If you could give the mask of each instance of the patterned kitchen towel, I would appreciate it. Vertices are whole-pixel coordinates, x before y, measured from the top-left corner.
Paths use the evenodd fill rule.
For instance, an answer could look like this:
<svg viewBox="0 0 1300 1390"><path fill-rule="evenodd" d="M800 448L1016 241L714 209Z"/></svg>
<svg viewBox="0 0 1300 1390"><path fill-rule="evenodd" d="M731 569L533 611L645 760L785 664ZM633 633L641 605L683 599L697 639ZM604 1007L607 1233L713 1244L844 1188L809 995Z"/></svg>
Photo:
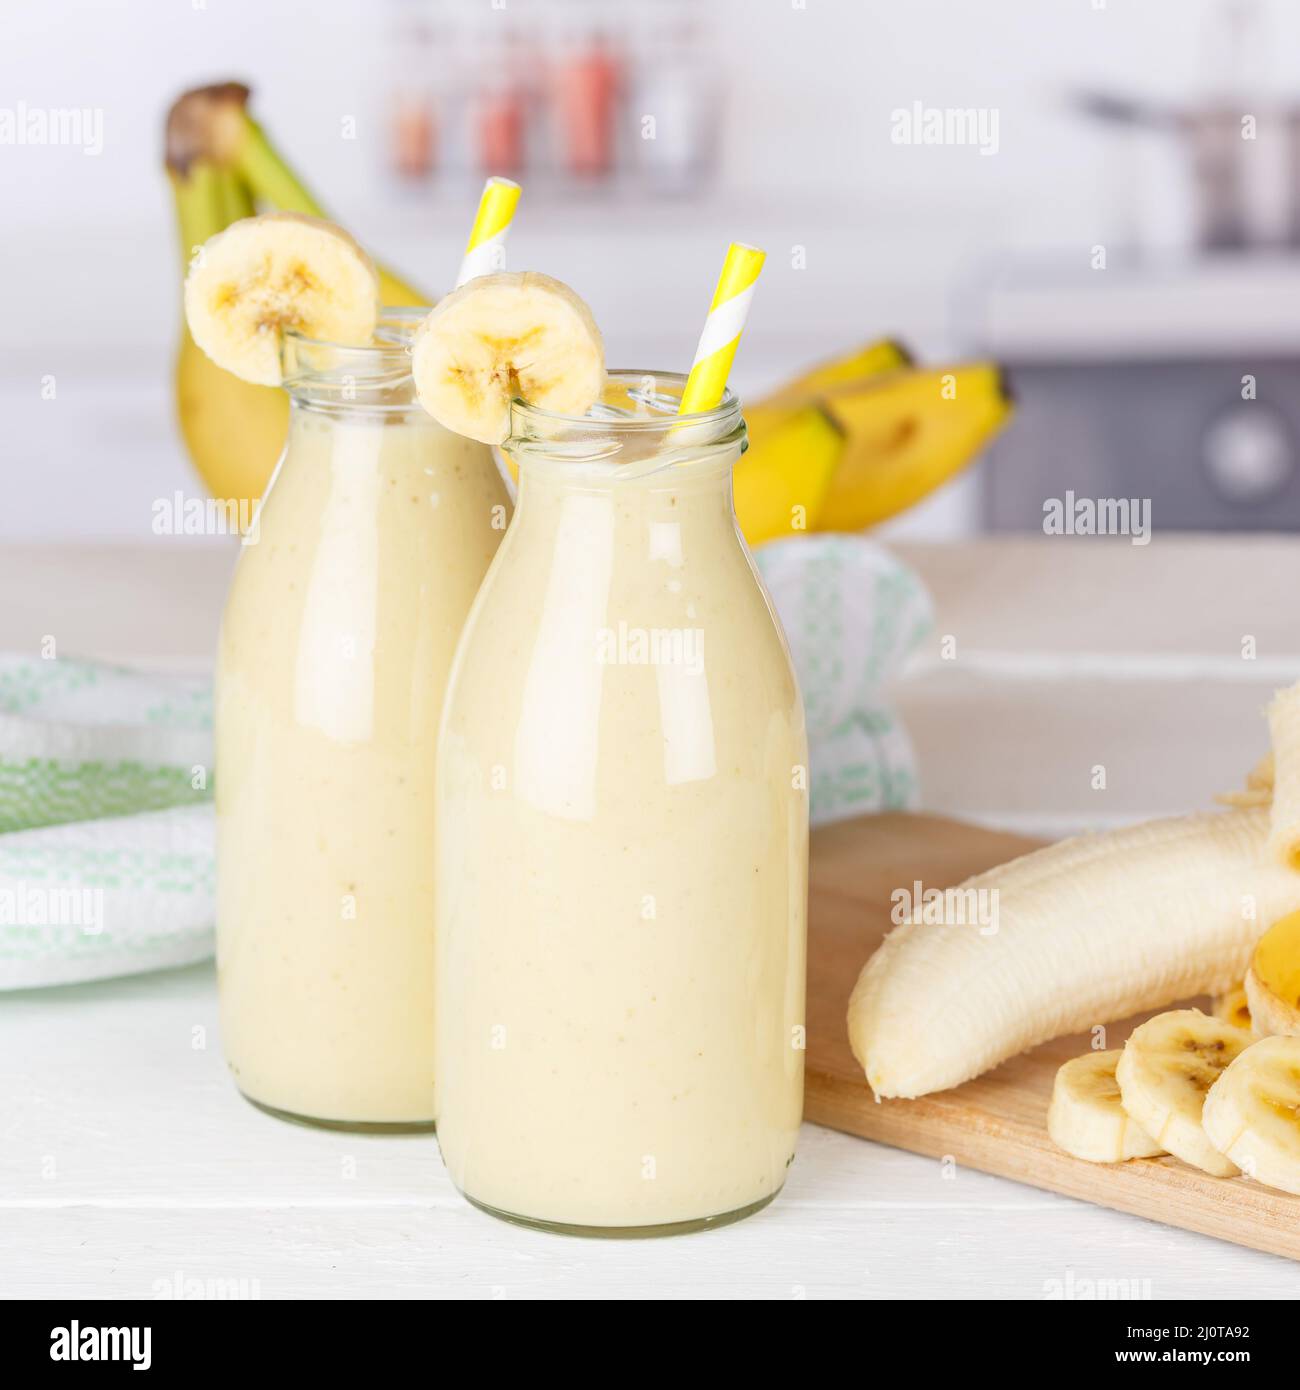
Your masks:
<svg viewBox="0 0 1300 1390"><path fill-rule="evenodd" d="M210 953L213 918L213 820L209 771L212 755L210 682L205 678L146 674L80 661L0 653L0 989L60 983L152 969L200 959Z"/></svg>
<svg viewBox="0 0 1300 1390"><path fill-rule="evenodd" d="M935 624L932 603L920 579L882 547L860 536L827 533L782 539L759 547L754 556L784 626L806 707L811 763L811 819L822 823L874 811L916 807L919 793L914 754L906 732L885 698L885 686Z"/></svg>
<svg viewBox="0 0 1300 1390"><path fill-rule="evenodd" d="M86 981L192 963L212 955L214 915L214 815L211 801L195 806L28 830L0 836L0 990Z"/></svg>
<svg viewBox="0 0 1300 1390"><path fill-rule="evenodd" d="M0 833L192 804L209 796L212 712L210 680L188 676L147 674L65 658L45 660L26 655L0 653Z"/></svg>

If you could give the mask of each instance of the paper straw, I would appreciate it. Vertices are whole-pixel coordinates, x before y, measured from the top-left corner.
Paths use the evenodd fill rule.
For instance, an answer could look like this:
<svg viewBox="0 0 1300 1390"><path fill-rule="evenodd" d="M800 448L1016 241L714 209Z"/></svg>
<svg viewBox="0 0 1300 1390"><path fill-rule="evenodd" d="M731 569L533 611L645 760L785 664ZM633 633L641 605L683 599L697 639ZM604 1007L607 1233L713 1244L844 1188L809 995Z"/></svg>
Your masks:
<svg viewBox="0 0 1300 1390"><path fill-rule="evenodd" d="M694 362L680 401L679 414L689 414L713 409L721 403L734 357L765 256L761 249L742 243L732 243L729 247L695 355Z"/></svg>
<svg viewBox="0 0 1300 1390"><path fill-rule="evenodd" d="M504 267L503 247L521 192L520 186L509 179L494 176L486 181L457 281L457 288L475 277L500 271Z"/></svg>

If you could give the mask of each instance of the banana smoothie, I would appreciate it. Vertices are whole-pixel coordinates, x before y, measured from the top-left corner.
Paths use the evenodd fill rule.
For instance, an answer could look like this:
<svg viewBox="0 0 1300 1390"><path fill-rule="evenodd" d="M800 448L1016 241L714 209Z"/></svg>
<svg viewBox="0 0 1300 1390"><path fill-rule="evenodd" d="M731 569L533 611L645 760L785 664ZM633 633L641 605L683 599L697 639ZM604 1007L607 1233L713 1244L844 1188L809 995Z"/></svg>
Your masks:
<svg viewBox="0 0 1300 1390"><path fill-rule="evenodd" d="M221 629L217 684L218 964L223 1046L238 1086L254 1102L293 1116L350 1125L427 1125L433 1118L433 964L435 747L445 682L462 623L505 528L510 503L488 448L443 429L412 402L406 332L399 323L376 348L337 348L288 337L286 379L293 401L288 444L236 573Z"/></svg>
<svg viewBox="0 0 1300 1390"><path fill-rule="evenodd" d="M436 1066L440 1148L454 1182L475 1204L528 1225L632 1234L712 1224L746 1215L776 1195L793 1155L802 1109L807 833L806 748L802 707L781 632L735 523L729 479L744 430L734 397L683 431L635 402L642 376L612 373L598 418L572 420L517 404L509 450L521 473L518 512L467 623L448 692L439 756ZM658 377L659 392L680 391L681 381Z"/></svg>

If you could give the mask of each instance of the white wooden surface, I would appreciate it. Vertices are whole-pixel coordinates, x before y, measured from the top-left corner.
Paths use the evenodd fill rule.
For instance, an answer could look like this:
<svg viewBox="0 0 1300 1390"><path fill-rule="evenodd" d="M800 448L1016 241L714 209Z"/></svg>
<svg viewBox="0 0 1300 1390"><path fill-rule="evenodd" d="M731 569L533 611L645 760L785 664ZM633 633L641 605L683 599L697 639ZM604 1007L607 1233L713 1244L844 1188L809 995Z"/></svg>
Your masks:
<svg viewBox="0 0 1300 1390"><path fill-rule="evenodd" d="M663 1241L593 1243L507 1227L467 1207L449 1186L432 1137L376 1138L313 1131L268 1118L238 1098L221 1061L210 965L149 976L0 997L0 1297L69 1295L149 1298L178 1287L263 1297L634 1298L1045 1298L1096 1284L1146 1297L1300 1297L1299 1265L807 1126L785 1193L757 1218L720 1231ZM29 647L47 632L58 635L62 650L165 665L203 665L230 557L187 548L162 551L10 551L0 555L0 647ZM965 615L943 582L954 556L932 557L947 626L976 623L987 598L963 579ZM1061 739L1065 762L1042 775L1068 774L1071 741ZM1068 560L1053 546L1045 579ZM1160 783L1148 746L1144 773Z"/></svg>

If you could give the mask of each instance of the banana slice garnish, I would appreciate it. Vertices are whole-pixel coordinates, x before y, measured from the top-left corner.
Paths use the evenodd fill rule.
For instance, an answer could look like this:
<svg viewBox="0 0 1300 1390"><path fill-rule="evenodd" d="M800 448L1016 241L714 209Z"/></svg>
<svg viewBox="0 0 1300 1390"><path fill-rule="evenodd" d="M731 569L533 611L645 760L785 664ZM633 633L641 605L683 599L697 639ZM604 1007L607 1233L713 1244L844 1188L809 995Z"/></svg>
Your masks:
<svg viewBox="0 0 1300 1390"><path fill-rule="evenodd" d="M1205 1096L1227 1068L1255 1040L1251 1034L1193 1008L1161 1013L1133 1031L1115 1068L1123 1106L1128 1115L1168 1151L1193 1166L1217 1176L1230 1176L1237 1172L1236 1165L1211 1143L1201 1123Z"/></svg>
<svg viewBox="0 0 1300 1390"><path fill-rule="evenodd" d="M418 330L412 348L414 383L419 400L429 414L451 431L490 444L499 444L508 436L511 400L520 399L544 409L567 415L582 415L597 401L605 382L603 338L587 305L563 283L538 272L494 274L475 278L439 302Z"/></svg>
<svg viewBox="0 0 1300 1390"><path fill-rule="evenodd" d="M1245 980L1245 991L1256 1031L1262 1035L1300 1035L1300 911L1283 916L1267 930L1256 945Z"/></svg>
<svg viewBox="0 0 1300 1390"><path fill-rule="evenodd" d="M272 387L282 384L281 346L284 330L293 328L309 337L356 347L371 342L378 315L378 277L373 261L345 231L325 221L296 213L278 212L241 220L209 239L197 253L185 280L185 317L194 341L217 365L247 381Z"/></svg>
<svg viewBox="0 0 1300 1390"><path fill-rule="evenodd" d="M1203 1129L1214 1148L1238 1169L1266 1185L1300 1195L1300 1037L1276 1036L1262 1039L1236 1057L1210 1089L1203 1108Z"/></svg>
<svg viewBox="0 0 1300 1390"><path fill-rule="evenodd" d="M1092 1162L1108 1163L1163 1154L1165 1149L1125 1112L1115 1073L1121 1049L1089 1053L1064 1063L1057 1072L1047 1119L1048 1133L1056 1144L1070 1154Z"/></svg>

